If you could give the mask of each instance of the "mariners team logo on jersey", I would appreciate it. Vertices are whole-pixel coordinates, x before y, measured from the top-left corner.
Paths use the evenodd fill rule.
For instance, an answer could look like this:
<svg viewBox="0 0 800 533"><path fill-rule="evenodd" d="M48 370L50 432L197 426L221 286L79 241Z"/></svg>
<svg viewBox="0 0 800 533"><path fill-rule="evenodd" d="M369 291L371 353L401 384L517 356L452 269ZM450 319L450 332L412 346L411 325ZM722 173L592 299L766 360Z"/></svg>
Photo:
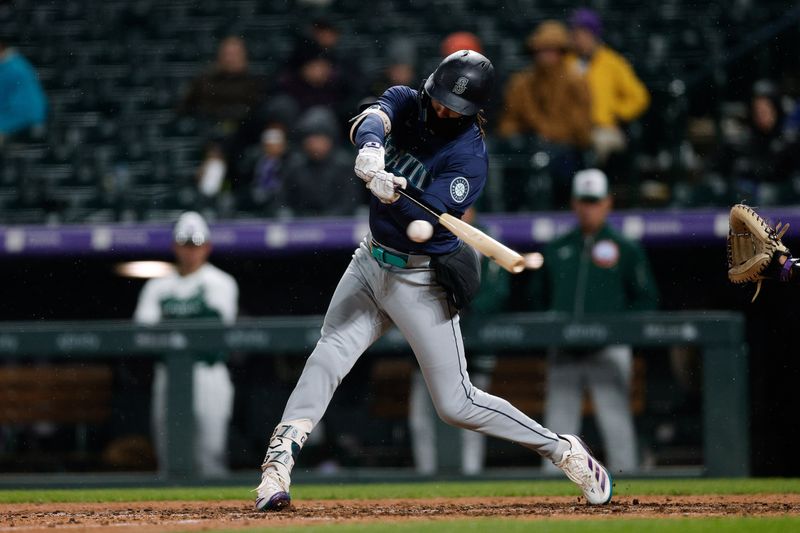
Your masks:
<svg viewBox="0 0 800 533"><path fill-rule="evenodd" d="M390 136L386 139L385 148L385 170L394 174L405 177L409 182L419 189L424 190L428 184L428 171L424 164L406 151L396 148Z"/></svg>
<svg viewBox="0 0 800 533"><path fill-rule="evenodd" d="M459 77L456 82L452 90L452 92L458 95L463 94L467 87L469 80L465 77Z"/></svg>
<svg viewBox="0 0 800 533"><path fill-rule="evenodd" d="M469 192L469 183L467 179L463 177L458 177L453 179L450 185L450 191L451 197L454 201L458 203L462 203L466 199Z"/></svg>

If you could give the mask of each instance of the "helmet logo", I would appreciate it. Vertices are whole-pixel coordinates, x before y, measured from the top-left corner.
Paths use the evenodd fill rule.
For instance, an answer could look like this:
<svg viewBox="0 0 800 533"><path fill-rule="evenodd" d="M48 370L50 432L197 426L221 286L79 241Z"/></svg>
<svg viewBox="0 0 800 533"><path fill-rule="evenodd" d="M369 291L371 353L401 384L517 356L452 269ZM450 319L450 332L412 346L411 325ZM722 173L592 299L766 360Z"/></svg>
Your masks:
<svg viewBox="0 0 800 533"><path fill-rule="evenodd" d="M462 76L457 79L455 84L452 90L453 93L459 95L465 92L469 81L467 78Z"/></svg>

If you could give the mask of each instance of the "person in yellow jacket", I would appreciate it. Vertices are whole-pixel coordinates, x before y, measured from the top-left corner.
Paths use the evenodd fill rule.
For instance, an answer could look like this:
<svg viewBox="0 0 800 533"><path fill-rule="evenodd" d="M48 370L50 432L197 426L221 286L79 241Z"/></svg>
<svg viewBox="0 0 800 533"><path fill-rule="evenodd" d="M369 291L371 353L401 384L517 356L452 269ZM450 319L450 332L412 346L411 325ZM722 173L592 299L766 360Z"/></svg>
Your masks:
<svg viewBox="0 0 800 533"><path fill-rule="evenodd" d="M543 163L537 163L547 178L550 197L545 200L550 208L562 209L568 207L570 199L570 182L575 172L586 165L583 160L584 152L590 148L592 127L590 93L586 80L568 62L570 35L567 26L557 20L544 20L529 36L526 42L532 61L529 66L511 75L505 87L504 103L497 130L498 137L511 147L511 152L533 154L542 154ZM506 208L510 210L520 209L527 210L529 205L544 199L536 197L543 192L531 193L530 183L534 179L531 164L514 167L509 165L504 177L505 183Z"/></svg>
<svg viewBox="0 0 800 533"><path fill-rule="evenodd" d="M636 75L631 65L623 56L606 45L601 41L602 23L600 16L594 10L582 8L575 11L571 17L572 41L574 53L569 59L570 64L584 75L590 90L592 106L592 143L598 164L602 164L611 153L624 151L626 144L626 138L620 126L641 116L650 104L650 93Z"/></svg>

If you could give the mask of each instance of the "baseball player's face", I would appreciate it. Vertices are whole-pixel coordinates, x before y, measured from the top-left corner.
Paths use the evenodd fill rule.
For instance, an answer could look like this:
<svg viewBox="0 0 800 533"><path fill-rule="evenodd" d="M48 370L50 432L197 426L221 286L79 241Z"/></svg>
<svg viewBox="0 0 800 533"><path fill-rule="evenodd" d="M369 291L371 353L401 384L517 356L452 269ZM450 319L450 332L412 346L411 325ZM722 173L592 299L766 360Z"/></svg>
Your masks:
<svg viewBox="0 0 800 533"><path fill-rule="evenodd" d="M437 116L442 119L451 118L455 119L461 117L462 115L444 106L442 103L435 99L432 98L431 105Z"/></svg>
<svg viewBox="0 0 800 533"><path fill-rule="evenodd" d="M187 275L194 272L203 266L206 262L211 250L211 245L207 242L199 246L191 244L183 244L185 245L174 244L173 249L176 259L176 264L178 271L181 275Z"/></svg>
<svg viewBox="0 0 800 533"><path fill-rule="evenodd" d="M610 196L606 198L594 201L590 201L573 199L572 206L582 230L584 234L593 234L600 230L604 224L610 212L612 203Z"/></svg>

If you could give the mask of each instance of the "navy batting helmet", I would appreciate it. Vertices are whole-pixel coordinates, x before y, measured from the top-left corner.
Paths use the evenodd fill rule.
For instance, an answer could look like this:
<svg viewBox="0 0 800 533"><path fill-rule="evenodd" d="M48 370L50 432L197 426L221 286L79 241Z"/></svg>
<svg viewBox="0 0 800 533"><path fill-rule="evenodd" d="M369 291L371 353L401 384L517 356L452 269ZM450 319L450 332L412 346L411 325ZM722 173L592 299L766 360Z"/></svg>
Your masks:
<svg viewBox="0 0 800 533"><path fill-rule="evenodd" d="M446 57L424 83L424 89L428 96L440 102L449 109L466 116L476 115L488 102L492 89L495 77L494 68L490 60L481 54L471 50L460 50Z"/></svg>

